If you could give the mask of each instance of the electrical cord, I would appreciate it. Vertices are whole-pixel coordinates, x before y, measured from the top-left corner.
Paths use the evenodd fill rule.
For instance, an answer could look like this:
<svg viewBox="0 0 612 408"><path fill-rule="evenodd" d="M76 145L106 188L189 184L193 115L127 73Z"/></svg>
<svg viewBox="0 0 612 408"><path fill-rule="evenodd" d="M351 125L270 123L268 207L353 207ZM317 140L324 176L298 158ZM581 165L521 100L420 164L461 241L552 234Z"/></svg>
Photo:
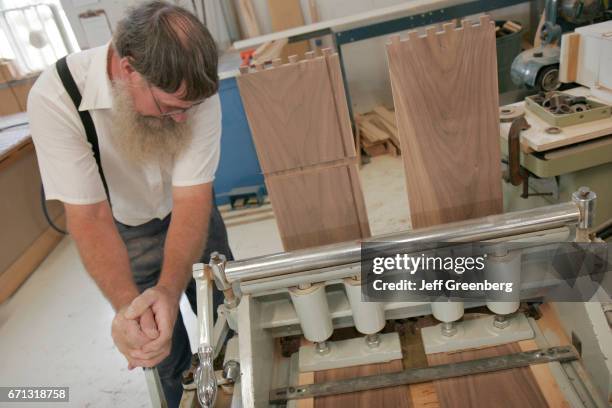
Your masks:
<svg viewBox="0 0 612 408"><path fill-rule="evenodd" d="M1 132L14 128L24 126L29 124L29 122L22 122L24 123L19 123L11 125L1 128L0 127L0 132Z"/></svg>
<svg viewBox="0 0 612 408"><path fill-rule="evenodd" d="M68 232L61 229L52 221L49 215L48 210L46 203L46 199L43 185L41 183L41 190L40 188L41 194L41 204L44 215L48 223L53 229L59 233L64 235L68 235Z"/></svg>

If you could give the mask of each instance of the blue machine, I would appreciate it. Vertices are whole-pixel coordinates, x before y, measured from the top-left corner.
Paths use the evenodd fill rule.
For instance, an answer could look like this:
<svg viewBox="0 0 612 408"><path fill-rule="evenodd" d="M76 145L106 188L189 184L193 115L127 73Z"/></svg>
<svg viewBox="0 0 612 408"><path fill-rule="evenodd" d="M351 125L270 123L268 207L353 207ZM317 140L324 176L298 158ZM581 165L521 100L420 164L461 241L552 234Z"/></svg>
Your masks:
<svg viewBox="0 0 612 408"><path fill-rule="evenodd" d="M218 205L229 203L231 197L227 194L232 190L243 187L260 187L265 189L264 180L254 146L251 134L235 78L231 77L220 81L219 93L221 102L222 117L221 157L214 184L215 192L217 196L216 201Z"/></svg>

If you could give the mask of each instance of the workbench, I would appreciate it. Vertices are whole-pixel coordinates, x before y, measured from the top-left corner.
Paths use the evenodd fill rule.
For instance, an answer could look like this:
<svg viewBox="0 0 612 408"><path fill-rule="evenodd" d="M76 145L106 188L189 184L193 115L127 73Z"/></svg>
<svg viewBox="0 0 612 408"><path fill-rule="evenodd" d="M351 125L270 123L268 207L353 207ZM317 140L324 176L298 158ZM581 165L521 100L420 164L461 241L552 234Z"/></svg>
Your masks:
<svg viewBox="0 0 612 408"><path fill-rule="evenodd" d="M0 303L4 302L29 276L59 242L63 236L52 229L44 217L41 205L41 181L35 153L25 112L0 118L0 140L0 223L3 227L0 231L0 240L3 244L0 248ZM63 206L58 202L48 202L49 215L57 225L64 226Z"/></svg>
<svg viewBox="0 0 612 408"><path fill-rule="evenodd" d="M595 225L599 225L612 217L612 118L609 118L562 128L561 133L551 134L546 131L552 126L524 108L524 102L522 101L501 108L513 108L525 111L525 117L531 128L521 133L521 165L536 177L529 177L529 190L534 193L553 193L549 196L536 196L526 199L520 198L521 189L504 182L504 211L510 211L535 207L563 201L569 199L571 193L581 186L587 186L598 193L598 204L595 219ZM503 157L508 157L508 144L507 139L511 123L500 123L500 140ZM578 87L563 92L578 96L586 96L594 100L588 88Z"/></svg>

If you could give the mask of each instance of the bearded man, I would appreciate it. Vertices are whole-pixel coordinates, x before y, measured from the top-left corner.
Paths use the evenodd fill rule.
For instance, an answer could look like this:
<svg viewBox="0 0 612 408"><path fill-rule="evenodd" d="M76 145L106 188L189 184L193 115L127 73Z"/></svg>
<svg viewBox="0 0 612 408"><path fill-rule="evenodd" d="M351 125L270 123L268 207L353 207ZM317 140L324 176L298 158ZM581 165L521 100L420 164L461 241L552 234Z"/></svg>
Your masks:
<svg viewBox="0 0 612 408"><path fill-rule="evenodd" d="M111 44L70 55L42 73L29 94L28 112L46 197L64 202L68 228L76 244L85 267L116 312L111 331L115 345L128 361L128 367L157 367L169 406L178 406L182 392L180 374L190 366L191 352L187 335L179 310L179 298L185 292L195 313L196 309L195 284L191 276L192 263L208 262L211 251L218 251L231 258L225 227L213 200L212 184L220 155L221 116L218 94L217 51L213 39L200 21L184 9L160 1L144 4L131 10L115 31ZM216 304L221 301L217 291Z"/></svg>

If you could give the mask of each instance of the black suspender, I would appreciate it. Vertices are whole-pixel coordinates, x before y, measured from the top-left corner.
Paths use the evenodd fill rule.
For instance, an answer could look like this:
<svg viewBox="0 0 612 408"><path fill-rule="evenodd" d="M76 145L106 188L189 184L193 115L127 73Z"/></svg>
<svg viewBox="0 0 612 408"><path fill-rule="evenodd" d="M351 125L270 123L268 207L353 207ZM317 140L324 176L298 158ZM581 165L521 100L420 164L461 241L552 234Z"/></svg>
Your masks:
<svg viewBox="0 0 612 408"><path fill-rule="evenodd" d="M110 204L110 196L106 180L102 169L99 146L96 129L89 111L79 111L79 107L82 99L81 94L70 71L66 61L66 57L63 57L56 62L56 68L63 85L73 102L83 124L88 142L91 144L95 160L97 164L100 176Z"/></svg>

